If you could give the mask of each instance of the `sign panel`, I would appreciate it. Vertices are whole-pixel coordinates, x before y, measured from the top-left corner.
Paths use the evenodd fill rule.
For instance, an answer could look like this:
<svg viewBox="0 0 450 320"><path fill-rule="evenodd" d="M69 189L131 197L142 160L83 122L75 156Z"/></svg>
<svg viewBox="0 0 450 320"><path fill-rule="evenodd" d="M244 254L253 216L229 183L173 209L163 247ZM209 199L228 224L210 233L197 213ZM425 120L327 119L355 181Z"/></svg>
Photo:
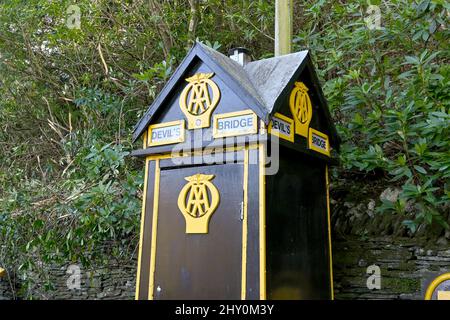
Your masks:
<svg viewBox="0 0 450 320"><path fill-rule="evenodd" d="M176 143L184 142L185 136L184 129L185 131L185 124L183 120L175 121L163 123L158 124L150 125L148 130L148 146L154 146L171 144Z"/></svg>
<svg viewBox="0 0 450 320"><path fill-rule="evenodd" d="M250 110L246 110L244 111L234 112L216 115L214 117L214 121L213 134L214 138L242 135L253 134L257 134L257 116Z"/></svg>
<svg viewBox="0 0 450 320"><path fill-rule="evenodd" d="M450 300L450 291L438 291L437 296L437 300Z"/></svg>
<svg viewBox="0 0 450 320"><path fill-rule="evenodd" d="M275 113L270 123L269 122L268 132L274 135L294 143L294 123L293 119L290 118L278 113Z"/></svg>
<svg viewBox="0 0 450 320"><path fill-rule="evenodd" d="M328 156L330 156L330 152L329 141L328 135L325 134L312 128L309 128L309 136L308 141L309 149L319 152Z"/></svg>

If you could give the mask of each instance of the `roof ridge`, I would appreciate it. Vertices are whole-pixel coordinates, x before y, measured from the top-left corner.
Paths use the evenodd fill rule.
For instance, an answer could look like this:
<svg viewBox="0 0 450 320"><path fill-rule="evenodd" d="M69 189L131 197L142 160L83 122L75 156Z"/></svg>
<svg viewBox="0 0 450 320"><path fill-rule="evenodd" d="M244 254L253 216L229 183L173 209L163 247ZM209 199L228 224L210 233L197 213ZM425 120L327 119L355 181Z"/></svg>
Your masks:
<svg viewBox="0 0 450 320"><path fill-rule="evenodd" d="M241 70L246 77L248 82L251 86L254 91L254 93L250 92L249 93L261 103L264 107L268 108L257 87L252 80L245 67L240 64L232 59L228 56L202 43L197 41L196 43L200 45L202 49L204 49L213 55L218 55L224 58L223 62L228 63ZM236 81L240 82L238 77L235 75L231 74L231 75ZM228 68L227 72L230 73L230 71ZM255 95L256 92L256 97Z"/></svg>

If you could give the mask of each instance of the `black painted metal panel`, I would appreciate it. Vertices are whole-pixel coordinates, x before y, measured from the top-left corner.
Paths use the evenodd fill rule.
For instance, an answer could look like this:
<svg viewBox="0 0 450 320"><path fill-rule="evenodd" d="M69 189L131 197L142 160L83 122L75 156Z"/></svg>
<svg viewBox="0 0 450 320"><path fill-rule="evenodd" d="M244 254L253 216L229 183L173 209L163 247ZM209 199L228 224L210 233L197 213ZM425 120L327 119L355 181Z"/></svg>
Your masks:
<svg viewBox="0 0 450 320"><path fill-rule="evenodd" d="M246 299L251 300L258 300L260 296L259 284L260 276L259 272L260 268L259 259L260 255L259 238L259 219L260 215L259 206L259 174L258 149L249 150L249 165L248 198L248 229L247 252L247 286Z"/></svg>
<svg viewBox="0 0 450 320"><path fill-rule="evenodd" d="M290 149L282 148L280 152L280 170L275 176L267 176L267 251L268 299L331 299L329 263L328 233L325 174L325 164L313 158L301 157Z"/></svg>
<svg viewBox="0 0 450 320"><path fill-rule="evenodd" d="M243 163L234 164L185 167L161 170L157 240L154 294L154 299L240 299L241 290L242 224L240 213L241 201L243 201ZM197 173L216 175L212 181L219 191L220 195L220 202L210 221L208 234L185 234L185 221L177 205L177 198L180 191L187 182L184 178Z"/></svg>

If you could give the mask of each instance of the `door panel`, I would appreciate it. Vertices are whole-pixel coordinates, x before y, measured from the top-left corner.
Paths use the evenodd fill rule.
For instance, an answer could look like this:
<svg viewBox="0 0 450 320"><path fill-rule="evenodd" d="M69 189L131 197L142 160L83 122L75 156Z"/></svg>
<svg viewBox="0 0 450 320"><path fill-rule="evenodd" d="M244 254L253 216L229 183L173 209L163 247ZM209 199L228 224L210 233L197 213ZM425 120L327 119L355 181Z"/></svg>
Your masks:
<svg viewBox="0 0 450 320"><path fill-rule="evenodd" d="M159 202L157 229L155 273L154 280L154 299L240 299L241 295L242 259L242 233L241 204L243 200L243 173L244 169L242 163L232 163L228 164L204 165L190 167L172 168L161 168L160 175ZM186 221L177 204L179 193L188 182L184 179L197 174L214 175L211 181L218 190L220 200L209 221L209 231L205 234L186 234Z"/></svg>

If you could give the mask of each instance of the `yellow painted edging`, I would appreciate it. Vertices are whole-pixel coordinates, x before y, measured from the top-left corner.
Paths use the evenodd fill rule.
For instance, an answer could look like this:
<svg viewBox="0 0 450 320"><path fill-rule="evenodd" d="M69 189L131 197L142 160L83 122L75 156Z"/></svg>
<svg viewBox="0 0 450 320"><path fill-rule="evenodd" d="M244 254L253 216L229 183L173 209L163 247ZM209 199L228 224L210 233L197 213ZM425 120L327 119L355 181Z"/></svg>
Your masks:
<svg viewBox="0 0 450 320"><path fill-rule="evenodd" d="M425 300L431 300L432 298L433 293L438 286L444 281L450 280L450 273L446 273L444 274L443 274L434 279L428 287L425 296Z"/></svg>
<svg viewBox="0 0 450 320"><path fill-rule="evenodd" d="M264 145L260 143L259 150L259 164L260 168L259 173L259 196L260 200L259 207L260 220L259 229L260 261L260 299L265 301L266 297L266 231L266 224L265 201L265 154Z"/></svg>
<svg viewBox="0 0 450 320"><path fill-rule="evenodd" d="M146 130L143 134L143 149L146 149L147 147L147 132Z"/></svg>
<svg viewBox="0 0 450 320"><path fill-rule="evenodd" d="M246 283L247 261L247 248L248 226L247 212L248 204L248 174L249 156L249 152L248 148L245 148L244 153L244 170L243 193L244 191L243 200L243 224L242 229L243 227L242 236L242 266L241 270L242 275L241 286L241 300L246 300Z"/></svg>
<svg viewBox="0 0 450 320"><path fill-rule="evenodd" d="M218 138L234 136L254 134L256 134L258 130L257 123L257 117L256 115L253 111L249 110L244 110L242 111L232 112L214 115L213 120L213 136L214 138ZM218 124L218 120L228 118L239 116L243 116L246 115L251 115L253 119L253 127L251 131L246 131L244 132L239 130L235 130L220 134L219 135L217 127Z"/></svg>
<svg viewBox="0 0 450 320"><path fill-rule="evenodd" d="M139 298L140 279L141 271L141 260L142 254L143 240L145 220L145 216L147 189L148 173L149 159L147 158L145 162L145 172L144 181L143 200L141 216L140 231L139 251L138 256L138 265L136 283L135 299L138 300ZM144 141L144 145L145 147L145 143ZM144 140L145 142L145 137Z"/></svg>
<svg viewBox="0 0 450 320"><path fill-rule="evenodd" d="M327 207L328 232L329 246L329 253L330 275L330 283L331 295L331 299L334 300L334 293L333 272L332 252L331 231L331 218L329 190L328 164L325 168L326 185Z"/></svg>
<svg viewBox="0 0 450 320"><path fill-rule="evenodd" d="M159 159L156 159L155 166L155 175L154 194L153 211L152 228L151 251L150 263L149 286L148 299L153 301L154 281L156 257L157 224L158 220L159 198L159 192L160 170Z"/></svg>

